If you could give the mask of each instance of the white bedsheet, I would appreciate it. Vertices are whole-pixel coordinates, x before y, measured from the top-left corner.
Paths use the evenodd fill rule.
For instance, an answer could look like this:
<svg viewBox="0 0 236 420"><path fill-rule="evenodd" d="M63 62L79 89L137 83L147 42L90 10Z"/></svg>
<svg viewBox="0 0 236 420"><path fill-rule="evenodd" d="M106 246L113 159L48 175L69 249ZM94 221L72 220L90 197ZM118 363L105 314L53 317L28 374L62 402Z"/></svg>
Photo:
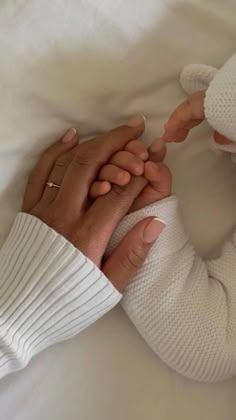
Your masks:
<svg viewBox="0 0 236 420"><path fill-rule="evenodd" d="M101 131L122 122L132 115L142 111L147 117L147 128L144 139L147 143L158 134L169 112L183 97L178 81L179 72L186 63L201 62L218 66L235 50L236 24L236 0L144 0L2 0L0 4L0 51L1 55L0 76L0 236L2 242L19 207L27 171L39 153L68 127L76 126L83 137ZM117 308L80 336L46 351L34 359L24 371L5 378L0 384L0 420L116 420L120 419L135 420L232 420L236 418L235 379L216 385L204 385L190 382L168 369L149 349L121 310ZM215 251L225 236L231 231L236 219L236 168L226 159L208 153L206 140L210 132L206 126L196 131L188 143L170 148L168 160L174 175L174 190L180 198L186 228L198 250L204 255Z"/></svg>

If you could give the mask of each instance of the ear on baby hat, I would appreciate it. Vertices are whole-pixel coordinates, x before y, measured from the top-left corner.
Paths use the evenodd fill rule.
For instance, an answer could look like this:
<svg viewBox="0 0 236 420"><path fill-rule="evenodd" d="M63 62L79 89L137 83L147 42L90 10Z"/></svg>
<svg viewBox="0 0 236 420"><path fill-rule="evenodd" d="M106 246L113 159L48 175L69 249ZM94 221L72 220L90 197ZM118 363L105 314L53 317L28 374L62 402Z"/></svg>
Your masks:
<svg viewBox="0 0 236 420"><path fill-rule="evenodd" d="M236 54L234 54L225 64L220 70L210 66L201 64L192 64L185 67L181 73L180 78L180 82L185 92L190 95L199 90L206 90L205 103L204 103L206 119L211 127L216 131L233 141L233 143L225 145L221 145L215 142L213 138L210 141L210 148L216 152L220 153L227 152L231 154L231 158L234 163L236 163Z"/></svg>
<svg viewBox="0 0 236 420"><path fill-rule="evenodd" d="M192 64L185 66L180 76L180 82L185 92L189 95L201 90L206 90L218 71L216 68L207 65L201 64Z"/></svg>

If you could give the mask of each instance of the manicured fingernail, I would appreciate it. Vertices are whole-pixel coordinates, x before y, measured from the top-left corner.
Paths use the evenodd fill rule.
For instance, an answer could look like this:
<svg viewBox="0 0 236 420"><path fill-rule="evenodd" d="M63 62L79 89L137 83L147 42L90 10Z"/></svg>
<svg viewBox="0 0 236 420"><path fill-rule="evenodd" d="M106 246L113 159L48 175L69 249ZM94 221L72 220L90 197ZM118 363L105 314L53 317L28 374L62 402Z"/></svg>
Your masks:
<svg viewBox="0 0 236 420"><path fill-rule="evenodd" d="M70 128L62 139L62 141L61 139L62 143L69 143L75 136L77 132L75 128Z"/></svg>
<svg viewBox="0 0 236 420"><path fill-rule="evenodd" d="M150 151L154 153L159 152L165 147L165 142L160 138L158 138L154 140L149 148Z"/></svg>
<svg viewBox="0 0 236 420"><path fill-rule="evenodd" d="M129 120L127 125L130 127L137 127L145 123L146 119L147 118L143 115L141 114L133 117Z"/></svg>
<svg viewBox="0 0 236 420"><path fill-rule="evenodd" d="M166 226L166 223L162 220L156 217L157 218L152 219L150 223L147 226L144 231L143 238L146 243L151 243L155 242Z"/></svg>

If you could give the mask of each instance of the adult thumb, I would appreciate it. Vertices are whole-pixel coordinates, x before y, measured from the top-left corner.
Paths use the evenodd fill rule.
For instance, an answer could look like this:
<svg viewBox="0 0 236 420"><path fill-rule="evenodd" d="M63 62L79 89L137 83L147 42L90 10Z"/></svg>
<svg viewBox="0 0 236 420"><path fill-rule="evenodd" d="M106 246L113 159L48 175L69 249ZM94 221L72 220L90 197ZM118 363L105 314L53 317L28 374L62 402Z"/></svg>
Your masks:
<svg viewBox="0 0 236 420"><path fill-rule="evenodd" d="M102 270L107 277L118 291L122 292L125 288L132 280L143 264L151 248L165 227L165 223L161 219L149 217L149 218L144 219L132 228L112 253L107 259L102 268Z"/></svg>

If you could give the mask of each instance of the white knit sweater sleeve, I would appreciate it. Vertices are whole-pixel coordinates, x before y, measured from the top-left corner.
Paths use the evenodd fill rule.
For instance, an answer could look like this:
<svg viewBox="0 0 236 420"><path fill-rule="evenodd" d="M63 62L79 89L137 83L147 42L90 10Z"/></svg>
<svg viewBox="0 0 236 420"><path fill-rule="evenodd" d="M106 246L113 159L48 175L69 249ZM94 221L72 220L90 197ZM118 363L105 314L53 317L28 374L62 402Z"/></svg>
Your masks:
<svg viewBox="0 0 236 420"><path fill-rule="evenodd" d="M12 229L0 252L0 377L24 367L34 355L51 345L74 336L94 322L118 303L121 298L119 293L97 267L68 241L37 219L24 213L19 213Z"/></svg>
<svg viewBox="0 0 236 420"><path fill-rule="evenodd" d="M198 256L189 242L181 223L178 213L178 203L176 197L171 197L158 203L126 217L113 237L110 250L114 247L126 232L141 219L151 215L158 216L168 224L152 249L146 262L126 292L122 304L126 312L144 338L158 356L171 367L184 376L197 380L213 382L224 379L236 374L236 235L231 242L225 245L222 255L219 259L206 263Z"/></svg>

